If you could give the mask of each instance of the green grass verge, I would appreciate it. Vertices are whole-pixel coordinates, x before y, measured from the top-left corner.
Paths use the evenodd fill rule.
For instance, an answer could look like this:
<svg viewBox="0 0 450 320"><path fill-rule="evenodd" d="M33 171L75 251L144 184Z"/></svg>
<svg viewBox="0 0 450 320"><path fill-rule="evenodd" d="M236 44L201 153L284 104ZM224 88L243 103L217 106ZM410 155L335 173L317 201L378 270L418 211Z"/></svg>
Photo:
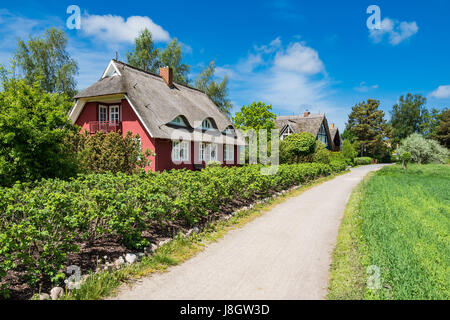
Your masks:
<svg viewBox="0 0 450 320"><path fill-rule="evenodd" d="M117 291L119 287L125 283L132 284L134 280L151 274L157 272L165 272L169 267L177 265L191 258L204 249L206 245L219 240L229 231L233 229L239 228L271 209L288 198L299 195L312 187L348 172L348 170L338 174L320 178L297 189L293 190L275 198L269 200L265 203L259 204L249 210L239 212L234 216L228 220L221 221L211 224L199 233L188 237L178 236L170 242L157 249L154 255L143 258L140 262L112 271L103 271L95 274L91 274L79 289L66 292L62 299L71 300L95 300L105 298L114 295Z"/></svg>
<svg viewBox="0 0 450 320"><path fill-rule="evenodd" d="M410 165L405 173L398 164L384 168L369 176L356 188L350 197L340 229L331 267L328 299L450 299L450 192L450 167L446 165ZM380 289L369 289L366 282L370 274L366 273L368 266L377 266L380 271Z"/></svg>

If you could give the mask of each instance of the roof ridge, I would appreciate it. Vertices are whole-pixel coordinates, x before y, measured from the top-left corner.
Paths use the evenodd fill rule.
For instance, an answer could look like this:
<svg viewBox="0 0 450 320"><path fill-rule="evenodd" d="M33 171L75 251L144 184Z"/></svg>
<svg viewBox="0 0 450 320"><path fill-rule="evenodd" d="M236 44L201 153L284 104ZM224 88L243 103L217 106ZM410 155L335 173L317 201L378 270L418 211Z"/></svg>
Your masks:
<svg viewBox="0 0 450 320"><path fill-rule="evenodd" d="M162 79L162 77L158 74L138 68L121 61L114 59L111 60L115 62L121 64L137 71L138 71L154 76ZM189 86L189 85L173 81L173 83L178 85L183 86L190 89L198 91L205 94L207 93L197 88Z"/></svg>

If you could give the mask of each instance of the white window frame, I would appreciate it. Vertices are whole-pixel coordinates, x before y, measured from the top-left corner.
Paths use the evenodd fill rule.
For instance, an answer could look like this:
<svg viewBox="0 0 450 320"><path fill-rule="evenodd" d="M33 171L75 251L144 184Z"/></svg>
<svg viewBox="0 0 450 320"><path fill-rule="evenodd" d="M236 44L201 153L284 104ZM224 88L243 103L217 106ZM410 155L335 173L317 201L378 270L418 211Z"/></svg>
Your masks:
<svg viewBox="0 0 450 320"><path fill-rule="evenodd" d="M206 130L210 130L213 129L212 122L208 119L206 119L202 121L202 129Z"/></svg>
<svg viewBox="0 0 450 320"><path fill-rule="evenodd" d="M172 161L175 162L180 162L189 161L190 157L190 143L189 141L185 141L173 140L172 143Z"/></svg>
<svg viewBox="0 0 450 320"><path fill-rule="evenodd" d="M218 161L218 145L214 143L208 143L202 142L204 143L200 143L199 150L199 157L200 161L203 161L207 163L213 161ZM212 155L214 151L214 156L212 156Z"/></svg>
<svg viewBox="0 0 450 320"><path fill-rule="evenodd" d="M281 140L283 141L286 137L294 133L293 132L290 127L289 124L283 132L281 136Z"/></svg>
<svg viewBox="0 0 450 320"><path fill-rule="evenodd" d="M111 122L115 121L113 122L119 123L120 121L120 106L118 105L111 105L109 108L109 118ZM113 116L114 114L114 118Z"/></svg>
<svg viewBox="0 0 450 320"><path fill-rule="evenodd" d="M179 116L175 118L169 123L171 124L180 126L185 127L186 127L186 124L184 120L181 116Z"/></svg>
<svg viewBox="0 0 450 320"><path fill-rule="evenodd" d="M234 151L234 145L230 144L225 144L224 147L224 160L227 161L233 161L234 163L234 156L235 158Z"/></svg>
<svg viewBox="0 0 450 320"><path fill-rule="evenodd" d="M108 121L108 106L104 105L99 105L99 118L98 118L100 122L104 122ZM105 119L102 119L102 110L104 110Z"/></svg>

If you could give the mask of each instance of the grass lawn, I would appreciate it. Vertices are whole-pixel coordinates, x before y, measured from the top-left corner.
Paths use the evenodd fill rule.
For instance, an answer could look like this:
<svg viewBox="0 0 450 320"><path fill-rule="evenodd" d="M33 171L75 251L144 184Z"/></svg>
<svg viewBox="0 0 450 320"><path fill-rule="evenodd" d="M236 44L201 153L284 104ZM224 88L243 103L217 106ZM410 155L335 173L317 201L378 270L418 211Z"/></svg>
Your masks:
<svg viewBox="0 0 450 320"><path fill-rule="evenodd" d="M405 173L399 165L386 167L367 177L354 191L349 201L339 233L337 246L334 252L330 276L328 299L450 299L450 165L410 165ZM366 281L371 278L378 267L380 272L379 289L370 289Z"/></svg>

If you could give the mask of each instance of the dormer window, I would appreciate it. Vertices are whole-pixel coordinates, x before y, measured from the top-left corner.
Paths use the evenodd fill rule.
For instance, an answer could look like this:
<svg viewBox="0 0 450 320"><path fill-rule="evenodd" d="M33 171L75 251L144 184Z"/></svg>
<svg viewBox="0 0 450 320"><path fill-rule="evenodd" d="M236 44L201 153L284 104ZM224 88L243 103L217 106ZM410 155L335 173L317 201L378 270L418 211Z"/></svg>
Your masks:
<svg viewBox="0 0 450 320"><path fill-rule="evenodd" d="M204 121L203 119L202 125L202 129L207 130L209 130L213 128L211 121L209 119L205 119Z"/></svg>
<svg viewBox="0 0 450 320"><path fill-rule="evenodd" d="M323 123L322 123L318 134L317 139L322 142L328 147L328 139L325 127Z"/></svg>
<svg viewBox="0 0 450 320"><path fill-rule="evenodd" d="M235 133L234 128L230 126L231 127L226 128L223 133L226 135L233 135Z"/></svg>
<svg viewBox="0 0 450 320"><path fill-rule="evenodd" d="M179 126L186 127L186 124L184 120L181 116L179 116L175 118L170 122L170 124Z"/></svg>

